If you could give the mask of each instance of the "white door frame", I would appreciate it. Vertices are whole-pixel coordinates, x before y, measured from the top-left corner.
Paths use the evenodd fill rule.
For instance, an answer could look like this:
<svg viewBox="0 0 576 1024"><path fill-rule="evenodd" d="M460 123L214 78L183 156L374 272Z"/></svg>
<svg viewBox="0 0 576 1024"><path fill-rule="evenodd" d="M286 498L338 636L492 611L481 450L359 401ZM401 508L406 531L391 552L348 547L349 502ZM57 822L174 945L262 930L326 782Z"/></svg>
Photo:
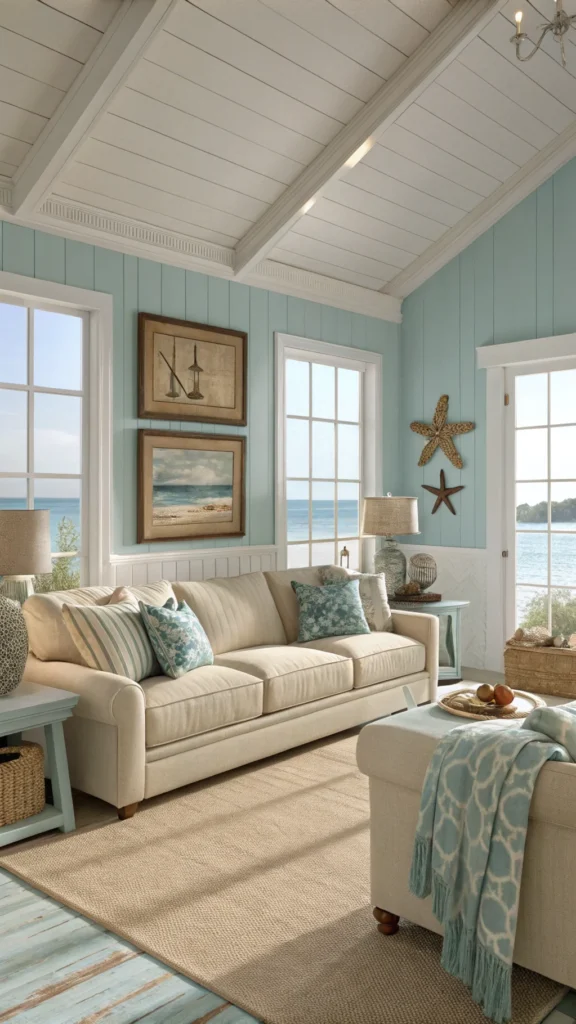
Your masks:
<svg viewBox="0 0 576 1024"><path fill-rule="evenodd" d="M90 512L90 524L87 549L88 563L88 583L93 585L111 582L111 441L113 300L112 295L0 271L0 296L5 299L14 299L30 304L41 304L48 309L51 302L60 310L65 307L86 313L89 317L88 355L89 365L89 379L87 392L89 424L84 450L88 455L87 499Z"/></svg>
<svg viewBox="0 0 576 1024"><path fill-rule="evenodd" d="M364 373L363 400L363 430L362 479L364 493L359 497L382 494L383 467L382 450L382 374L383 356L377 353L276 332L275 341L276 449L275 488L275 540L278 551L278 569L286 569L286 490L284 428L285 416L285 378L284 369L285 359L292 355L297 358L306 355L313 361L342 366L348 365L357 370L360 364ZM374 538L366 538L362 543L361 558L364 568L374 554L375 544Z"/></svg>
<svg viewBox="0 0 576 1024"><path fill-rule="evenodd" d="M486 430L487 574L486 668L501 672L503 667L503 654L506 638L506 609L507 575L512 569L503 553L508 550L508 529L506 501L506 474L508 469L507 436L507 424L514 406L505 404L506 386L506 368L544 370L546 364L554 364L558 369L569 359L576 357L576 333L562 335L503 344L488 345L476 348L478 369L486 369L487 419Z"/></svg>

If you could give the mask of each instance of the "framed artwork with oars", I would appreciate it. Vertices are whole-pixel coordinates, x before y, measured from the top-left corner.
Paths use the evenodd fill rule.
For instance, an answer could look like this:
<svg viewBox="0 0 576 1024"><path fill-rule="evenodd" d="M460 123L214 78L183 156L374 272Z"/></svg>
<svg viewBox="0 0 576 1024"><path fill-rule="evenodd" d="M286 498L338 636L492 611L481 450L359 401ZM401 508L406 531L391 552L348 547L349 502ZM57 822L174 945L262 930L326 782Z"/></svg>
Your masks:
<svg viewBox="0 0 576 1024"><path fill-rule="evenodd" d="M245 332L211 326L142 312L138 317L139 371L139 417L152 419L206 422L239 426L247 424L247 336Z"/></svg>

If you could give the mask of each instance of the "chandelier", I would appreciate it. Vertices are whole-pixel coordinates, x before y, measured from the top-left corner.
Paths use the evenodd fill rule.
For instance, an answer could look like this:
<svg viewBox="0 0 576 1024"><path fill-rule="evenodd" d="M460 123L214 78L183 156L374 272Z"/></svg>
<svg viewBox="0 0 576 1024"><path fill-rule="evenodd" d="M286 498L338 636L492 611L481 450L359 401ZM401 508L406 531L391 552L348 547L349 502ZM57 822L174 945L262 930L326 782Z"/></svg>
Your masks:
<svg viewBox="0 0 576 1024"><path fill-rule="evenodd" d="M563 8L563 0L555 0L556 7L554 16L552 20L542 25L542 32L531 50L522 55L520 51L522 45L528 38L527 34L521 30L523 12L520 10L515 13L516 34L511 38L511 42L515 43L517 60L522 61L529 60L540 48L547 34L551 32L554 40L560 44L562 66L566 68L566 58L564 40L564 36L573 25L576 20L576 14L568 15Z"/></svg>

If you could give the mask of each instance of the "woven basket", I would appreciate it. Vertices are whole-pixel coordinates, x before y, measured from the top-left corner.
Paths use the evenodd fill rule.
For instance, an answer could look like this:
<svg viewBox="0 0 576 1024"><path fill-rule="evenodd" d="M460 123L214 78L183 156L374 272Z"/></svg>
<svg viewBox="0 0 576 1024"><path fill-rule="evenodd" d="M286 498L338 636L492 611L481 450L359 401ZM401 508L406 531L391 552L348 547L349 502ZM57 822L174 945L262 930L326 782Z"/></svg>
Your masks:
<svg viewBox="0 0 576 1024"><path fill-rule="evenodd" d="M576 699L576 649L507 645L504 655L505 673L506 684L513 689L520 689L532 692Z"/></svg>
<svg viewBox="0 0 576 1024"><path fill-rule="evenodd" d="M41 812L45 805L44 764L44 755L42 747L38 744L25 742L18 746L4 747L0 748L0 753L17 752L21 755L18 759L0 765L0 826L8 825Z"/></svg>

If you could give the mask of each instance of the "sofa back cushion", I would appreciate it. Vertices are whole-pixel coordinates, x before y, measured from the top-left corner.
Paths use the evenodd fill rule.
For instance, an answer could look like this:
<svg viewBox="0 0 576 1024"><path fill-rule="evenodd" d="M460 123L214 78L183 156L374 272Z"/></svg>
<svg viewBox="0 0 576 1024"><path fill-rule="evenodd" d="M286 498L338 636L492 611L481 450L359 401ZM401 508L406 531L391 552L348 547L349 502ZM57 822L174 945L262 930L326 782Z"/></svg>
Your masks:
<svg viewBox="0 0 576 1024"><path fill-rule="evenodd" d="M63 604L85 606L101 604L103 599L109 598L115 592L113 587L88 587L64 591L31 595L22 606L28 632L30 652L38 659L44 661L60 661L83 665L87 664L74 643L62 616L62 608ZM170 598L174 596L170 582L161 581L144 586L125 588L137 599L149 604L162 605Z"/></svg>
<svg viewBox="0 0 576 1024"><path fill-rule="evenodd" d="M278 571L268 571L264 575L282 621L288 642L291 643L297 640L299 629L299 608L297 599L291 585L292 581L317 586L322 586L320 567L308 567L310 568L293 569Z"/></svg>
<svg viewBox="0 0 576 1024"><path fill-rule="evenodd" d="M174 593L179 601L185 601L197 616L205 630L215 655L230 651L265 644L286 644L286 637L281 619L267 584L263 573L257 572L224 579L217 579L201 582L174 582Z"/></svg>
<svg viewBox="0 0 576 1024"><path fill-rule="evenodd" d="M138 682L145 678L158 675L160 668L141 616L138 603L131 598L122 602L104 605L62 605L62 614L70 635L86 664L95 670L112 673Z"/></svg>

